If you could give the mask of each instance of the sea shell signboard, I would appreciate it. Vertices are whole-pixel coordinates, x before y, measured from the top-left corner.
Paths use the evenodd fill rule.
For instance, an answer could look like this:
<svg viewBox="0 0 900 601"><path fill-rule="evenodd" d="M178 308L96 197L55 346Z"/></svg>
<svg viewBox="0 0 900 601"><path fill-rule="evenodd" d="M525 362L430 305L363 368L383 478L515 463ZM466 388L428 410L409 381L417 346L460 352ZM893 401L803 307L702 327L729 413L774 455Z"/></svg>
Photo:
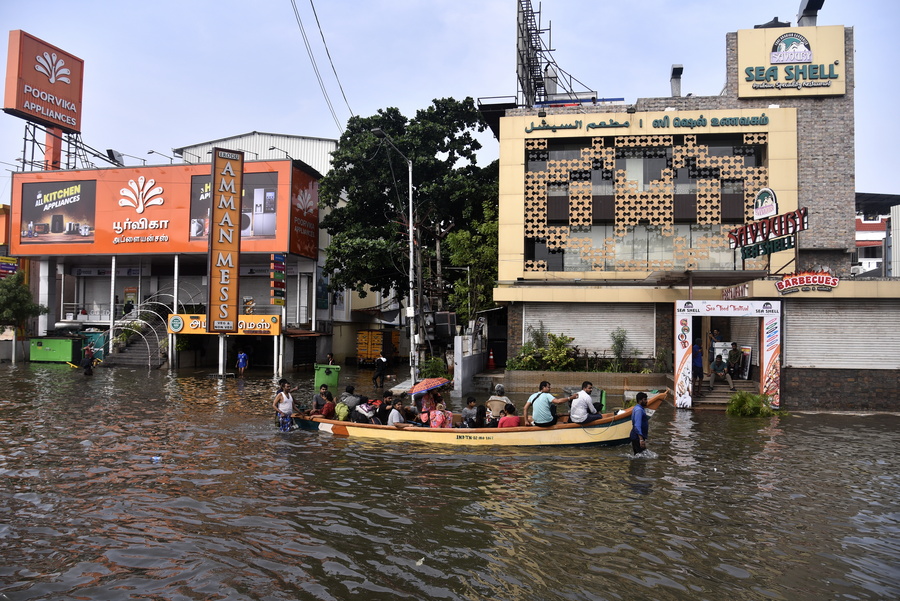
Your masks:
<svg viewBox="0 0 900 601"><path fill-rule="evenodd" d="M692 407L692 352L695 338L700 338L699 332L695 327L695 319L707 316L730 317L759 317L760 365L760 393L767 395L773 408L780 408L781 301L760 301L728 300L712 301L684 300L676 302L675 319L675 398L677 407L688 408ZM707 360L704 353L704 365Z"/></svg>

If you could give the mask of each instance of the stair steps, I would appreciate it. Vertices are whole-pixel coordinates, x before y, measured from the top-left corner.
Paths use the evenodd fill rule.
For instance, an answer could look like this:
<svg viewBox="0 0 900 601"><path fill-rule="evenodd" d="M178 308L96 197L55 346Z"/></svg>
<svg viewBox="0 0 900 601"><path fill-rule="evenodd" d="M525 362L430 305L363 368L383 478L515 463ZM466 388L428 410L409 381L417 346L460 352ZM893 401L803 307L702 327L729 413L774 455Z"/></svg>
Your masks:
<svg viewBox="0 0 900 601"><path fill-rule="evenodd" d="M696 410L712 410L725 411L729 401L734 392L730 391L727 382L720 380L716 382L713 392L709 392L708 387L705 380L702 386L702 397L695 394L692 398L692 408ZM734 380L734 384L736 391L758 393L759 389L759 383L751 380Z"/></svg>

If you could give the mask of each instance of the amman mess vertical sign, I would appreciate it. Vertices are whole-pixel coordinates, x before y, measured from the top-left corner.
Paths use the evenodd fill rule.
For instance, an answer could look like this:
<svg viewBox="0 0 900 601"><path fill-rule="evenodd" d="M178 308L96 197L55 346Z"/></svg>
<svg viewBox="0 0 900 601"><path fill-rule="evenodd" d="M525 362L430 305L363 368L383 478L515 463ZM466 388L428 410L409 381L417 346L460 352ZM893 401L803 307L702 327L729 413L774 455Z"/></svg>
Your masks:
<svg viewBox="0 0 900 601"><path fill-rule="evenodd" d="M209 275L209 295L207 325L207 333L232 333L237 331L240 303L238 284L240 245L241 199L243 185L243 152L213 148L212 175L212 187L213 195L210 214L208 271Z"/></svg>

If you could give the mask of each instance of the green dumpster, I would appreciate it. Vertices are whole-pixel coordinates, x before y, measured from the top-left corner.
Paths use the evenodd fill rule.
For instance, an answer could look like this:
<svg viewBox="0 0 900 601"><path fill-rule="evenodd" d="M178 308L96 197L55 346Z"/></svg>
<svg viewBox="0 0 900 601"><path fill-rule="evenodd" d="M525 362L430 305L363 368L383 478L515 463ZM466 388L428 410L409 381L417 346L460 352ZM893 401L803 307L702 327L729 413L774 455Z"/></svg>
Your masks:
<svg viewBox="0 0 900 601"><path fill-rule="evenodd" d="M339 376L341 367L337 365L316 364L315 368L314 385L316 393L323 384L328 386L329 389L334 395L337 389Z"/></svg>
<svg viewBox="0 0 900 601"><path fill-rule="evenodd" d="M81 352L81 339L69 337L65 338L57 338L41 337L30 339L30 361L35 362L71 363L76 364L80 362Z"/></svg>
<svg viewBox="0 0 900 601"><path fill-rule="evenodd" d="M107 333L104 331L93 332L87 331L82 333L84 337L84 347L89 343L94 343L94 358L102 361L104 358L104 345Z"/></svg>

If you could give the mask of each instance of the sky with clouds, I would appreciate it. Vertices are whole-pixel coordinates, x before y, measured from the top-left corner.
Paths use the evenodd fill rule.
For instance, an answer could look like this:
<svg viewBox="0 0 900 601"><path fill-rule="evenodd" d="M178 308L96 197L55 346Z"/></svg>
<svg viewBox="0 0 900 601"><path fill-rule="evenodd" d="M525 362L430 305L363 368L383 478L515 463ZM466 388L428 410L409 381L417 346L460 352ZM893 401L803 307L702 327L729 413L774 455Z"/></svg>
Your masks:
<svg viewBox="0 0 900 601"><path fill-rule="evenodd" d="M42 0L0 3L0 21L7 30L20 29L85 60L82 139L100 152L109 148L153 162L168 162L147 152L152 149L170 155L173 148L253 131L337 139L350 113L367 116L392 105L409 117L435 99L516 95L516 0L317 0L314 13L310 0L154 0L150 2L96 0ZM800 0L635 0L626 3L577 0L534 0L558 65L602 97L635 99L670 95L669 76L672 63L684 64L682 91L697 96L719 94L725 82L725 34L778 18L795 24ZM856 141L857 191L898 194L900 188L889 174L888 161L900 132L900 119L893 109L900 98L899 37L900 3L890 0L825 0L817 24L854 26L856 49ZM24 120L0 113L0 203L10 202L10 163L21 157ZM325 102L295 14L295 5L337 118ZM497 142L485 134L479 162L486 163L498 156ZM4 65L8 43L0 43ZM342 87L337 85L329 53Z"/></svg>

